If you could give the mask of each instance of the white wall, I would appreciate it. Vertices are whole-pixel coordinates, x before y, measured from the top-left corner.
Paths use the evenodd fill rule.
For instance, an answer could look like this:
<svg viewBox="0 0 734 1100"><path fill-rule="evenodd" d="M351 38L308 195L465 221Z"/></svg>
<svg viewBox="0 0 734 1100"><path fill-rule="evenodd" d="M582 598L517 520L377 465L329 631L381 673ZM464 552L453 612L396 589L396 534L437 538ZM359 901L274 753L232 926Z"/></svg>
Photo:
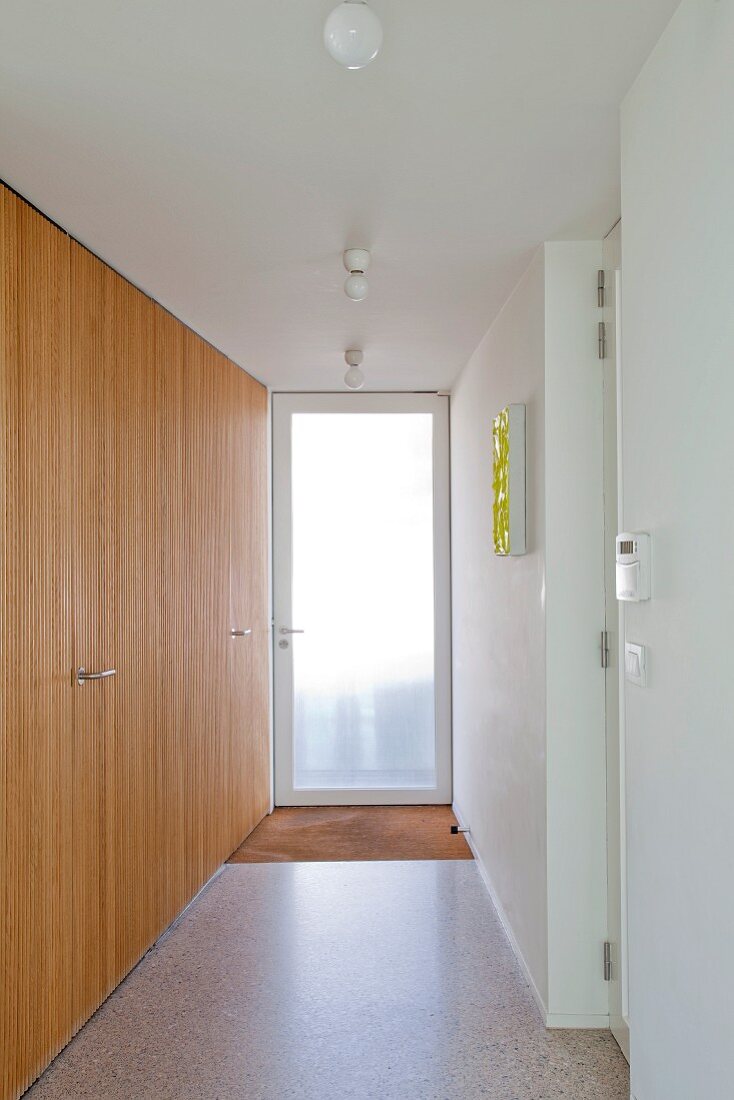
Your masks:
<svg viewBox="0 0 734 1100"><path fill-rule="evenodd" d="M734 915L734 685L731 638L734 615L734 503L731 489L734 466L734 321L732 263L734 239L734 0L684 0L623 106L623 442L625 527L653 533L653 600L627 609L627 638L650 646L649 686L645 691L628 685L626 702L629 836L630 1003L633 1090L638 1100L729 1100L734 1094L734 987L730 962Z"/></svg>
<svg viewBox="0 0 734 1100"><path fill-rule="evenodd" d="M547 1004L546 832L544 542L544 258L542 248L460 377L451 399L454 792L457 806L471 829L473 841L492 879L494 891L543 1002ZM492 545L492 418L510 402L526 403L528 552L524 557L496 559Z"/></svg>
<svg viewBox="0 0 734 1100"><path fill-rule="evenodd" d="M603 624L602 381L596 353L596 274L601 258L600 242L563 242L543 247L460 377L452 398L452 507L455 800L549 1023L555 1026L604 1026L609 1016L601 968L602 947L606 932L604 675L600 667L599 636ZM501 560L492 553L491 522L492 418L510 401L527 404L528 554Z"/></svg>

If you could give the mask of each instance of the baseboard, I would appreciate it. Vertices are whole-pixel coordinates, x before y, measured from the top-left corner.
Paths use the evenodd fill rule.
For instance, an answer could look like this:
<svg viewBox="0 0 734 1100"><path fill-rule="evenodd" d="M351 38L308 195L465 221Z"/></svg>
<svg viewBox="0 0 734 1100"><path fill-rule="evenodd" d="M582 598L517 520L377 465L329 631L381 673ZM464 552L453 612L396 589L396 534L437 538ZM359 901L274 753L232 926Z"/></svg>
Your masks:
<svg viewBox="0 0 734 1100"><path fill-rule="evenodd" d="M215 871L207 881L202 886L154 942L151 949L156 948L162 944L179 924L204 893L225 870L226 864L222 864Z"/></svg>
<svg viewBox="0 0 734 1100"><path fill-rule="evenodd" d="M471 833L467 832L464 836L472 852L479 872L512 950L517 960L526 981L532 993L544 1024L548 1026L548 1010L534 980L502 906L487 869L474 843ZM467 827L459 806L455 803L451 806L455 816L461 827Z"/></svg>
<svg viewBox="0 0 734 1100"><path fill-rule="evenodd" d="M591 1015L583 1014L579 1015L550 1013L536 985L493 884L488 871L477 849L470 832L466 832L465 837L472 852L480 874L510 945L533 995L545 1025L549 1029L599 1029L610 1030L610 1018L608 1014ZM455 802L451 807L461 827L467 827L459 806Z"/></svg>
<svg viewBox="0 0 734 1100"><path fill-rule="evenodd" d="M598 1029L609 1030L609 1014L570 1014L546 1013L546 1027L550 1029Z"/></svg>

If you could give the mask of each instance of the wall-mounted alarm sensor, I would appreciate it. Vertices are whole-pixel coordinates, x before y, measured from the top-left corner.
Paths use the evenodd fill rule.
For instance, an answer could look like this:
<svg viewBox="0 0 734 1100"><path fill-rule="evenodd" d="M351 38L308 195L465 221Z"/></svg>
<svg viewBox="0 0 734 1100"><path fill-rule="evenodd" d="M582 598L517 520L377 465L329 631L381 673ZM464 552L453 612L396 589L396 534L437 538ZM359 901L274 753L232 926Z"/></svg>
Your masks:
<svg viewBox="0 0 734 1100"><path fill-rule="evenodd" d="M637 602L649 599L651 594L650 575L651 542L649 533L620 533L616 539L616 594L618 601Z"/></svg>

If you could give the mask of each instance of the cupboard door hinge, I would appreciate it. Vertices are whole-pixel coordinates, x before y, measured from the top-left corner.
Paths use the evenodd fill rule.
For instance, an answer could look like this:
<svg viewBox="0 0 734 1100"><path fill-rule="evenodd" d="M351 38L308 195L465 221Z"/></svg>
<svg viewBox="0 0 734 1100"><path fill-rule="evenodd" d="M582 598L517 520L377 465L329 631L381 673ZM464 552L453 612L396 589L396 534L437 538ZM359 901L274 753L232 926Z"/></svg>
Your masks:
<svg viewBox="0 0 734 1100"><path fill-rule="evenodd" d="M611 943L607 941L604 943L603 964L604 982L612 982L612 968Z"/></svg>
<svg viewBox="0 0 734 1100"><path fill-rule="evenodd" d="M605 297L605 273L603 269L599 269L597 275L597 304L599 308L603 308L606 304Z"/></svg>
<svg viewBox="0 0 734 1100"><path fill-rule="evenodd" d="M610 667L609 631L605 630L601 630L601 665L602 669L606 669Z"/></svg>
<svg viewBox="0 0 734 1100"><path fill-rule="evenodd" d="M598 357L601 361L606 358L606 324L602 321L598 323Z"/></svg>

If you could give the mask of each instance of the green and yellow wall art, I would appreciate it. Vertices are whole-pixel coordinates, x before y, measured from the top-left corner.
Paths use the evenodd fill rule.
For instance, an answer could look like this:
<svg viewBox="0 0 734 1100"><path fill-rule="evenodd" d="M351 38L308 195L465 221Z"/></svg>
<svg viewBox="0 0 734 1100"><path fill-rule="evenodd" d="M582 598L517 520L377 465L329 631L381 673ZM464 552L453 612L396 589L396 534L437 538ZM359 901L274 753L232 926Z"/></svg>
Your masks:
<svg viewBox="0 0 734 1100"><path fill-rule="evenodd" d="M525 404L509 404L493 420L493 531L494 553L499 556L523 555L526 551L526 503L525 496L526 478L525 431L526 413Z"/></svg>

